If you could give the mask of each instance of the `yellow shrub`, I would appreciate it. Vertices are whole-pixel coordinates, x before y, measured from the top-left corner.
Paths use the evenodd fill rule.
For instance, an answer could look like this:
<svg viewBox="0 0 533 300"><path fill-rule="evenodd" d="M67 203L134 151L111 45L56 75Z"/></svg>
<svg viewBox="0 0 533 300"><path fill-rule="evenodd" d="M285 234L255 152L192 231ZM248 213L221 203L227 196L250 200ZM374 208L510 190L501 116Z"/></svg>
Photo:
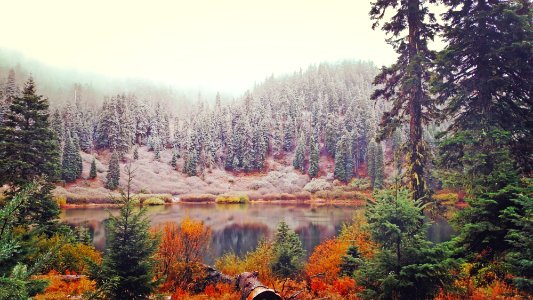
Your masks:
<svg viewBox="0 0 533 300"><path fill-rule="evenodd" d="M165 201L159 198L156 197L152 197L148 199L143 201L143 205L148 205L150 206L155 205L164 205L165 203Z"/></svg>
<svg viewBox="0 0 533 300"><path fill-rule="evenodd" d="M246 195L219 195L215 200L216 203L245 203L249 202L249 197Z"/></svg>

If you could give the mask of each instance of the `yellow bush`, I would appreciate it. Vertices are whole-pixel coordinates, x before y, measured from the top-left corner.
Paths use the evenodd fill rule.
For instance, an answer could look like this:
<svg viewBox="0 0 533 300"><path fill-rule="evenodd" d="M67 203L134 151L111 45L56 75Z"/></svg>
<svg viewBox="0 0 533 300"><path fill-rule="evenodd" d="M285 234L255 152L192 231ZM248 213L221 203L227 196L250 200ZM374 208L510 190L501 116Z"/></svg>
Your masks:
<svg viewBox="0 0 533 300"><path fill-rule="evenodd" d="M249 197L246 195L219 195L215 200L216 203L245 203L249 202Z"/></svg>
<svg viewBox="0 0 533 300"><path fill-rule="evenodd" d="M457 193L454 193L451 192L447 193L442 193L433 195L433 199L443 204L455 204L458 200L459 198Z"/></svg>
<svg viewBox="0 0 533 300"><path fill-rule="evenodd" d="M67 197L64 195L58 195L54 197L55 202L59 205L58 206L62 207L66 205L67 203Z"/></svg>
<svg viewBox="0 0 533 300"><path fill-rule="evenodd" d="M254 251L248 252L244 258L240 258L232 253L228 253L217 259L215 265L218 270L227 275L236 276L241 273L252 270L259 272L259 280L264 284L270 286L275 282L275 279L270 268L270 263L272 260L274 255L272 245L266 242L261 242Z"/></svg>
<svg viewBox="0 0 533 300"><path fill-rule="evenodd" d="M150 205L148 206L157 205L164 205L165 203L165 201L159 198L155 197L152 197L148 199L143 201L143 205Z"/></svg>

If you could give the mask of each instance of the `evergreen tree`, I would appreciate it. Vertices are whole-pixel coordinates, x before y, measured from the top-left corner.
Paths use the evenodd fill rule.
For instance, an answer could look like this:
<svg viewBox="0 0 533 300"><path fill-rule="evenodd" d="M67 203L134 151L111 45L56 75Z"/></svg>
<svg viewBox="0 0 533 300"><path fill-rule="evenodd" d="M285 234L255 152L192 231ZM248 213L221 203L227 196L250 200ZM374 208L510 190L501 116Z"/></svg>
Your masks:
<svg viewBox="0 0 533 300"><path fill-rule="evenodd" d="M317 142L313 141L311 143L310 159L310 163L308 171L309 175L309 176L313 178L318 176L319 170L319 146Z"/></svg>
<svg viewBox="0 0 533 300"><path fill-rule="evenodd" d="M517 186L515 194L511 198L512 204L505 208L502 215L503 219L510 220L514 228L510 228L506 235L505 241L510 244L510 249L505 254L505 260L507 269L513 274L512 279L513 284L520 290L530 294L533 293L533 280L531 275L533 274L533 265L530 263L533 256L533 239L530 238L533 236L533 224L531 221L533 217L533 183L531 179L527 179L525 183L526 187Z"/></svg>
<svg viewBox="0 0 533 300"><path fill-rule="evenodd" d="M97 177L96 161L94 157L93 158L91 165L89 176L89 178L94 179Z"/></svg>
<svg viewBox="0 0 533 300"><path fill-rule="evenodd" d="M345 161L347 153L346 152L346 148L344 142L340 139L338 143L337 141L337 146L335 152L335 160L334 177L343 182L346 182L348 177L346 167Z"/></svg>
<svg viewBox="0 0 533 300"><path fill-rule="evenodd" d="M22 96L14 98L6 119L0 128L0 163L0 184L8 184L14 186L21 186L41 176L46 176L51 179L57 179L59 168L59 158L58 145L48 122L48 100L36 94L34 81L31 77L26 84Z"/></svg>
<svg viewBox="0 0 533 300"><path fill-rule="evenodd" d="M64 181L68 183L75 181L78 177L78 169L76 155L77 157L77 152L73 142L70 136L70 134L66 134L66 139L64 145L62 159L62 172L61 176Z"/></svg>
<svg viewBox="0 0 533 300"><path fill-rule="evenodd" d="M300 136L293 161L293 167L303 172L305 171L305 147L306 143L305 141L305 137L302 132Z"/></svg>
<svg viewBox="0 0 533 300"><path fill-rule="evenodd" d="M471 195L467 200L468 206L457 214L454 220L455 226L461 230L455 240L459 253L474 265L469 275L475 276L489 264L494 268L495 273L503 280L503 274L510 273L516 278L514 282L518 288L528 291L532 291L530 276L532 271L531 263L517 258L523 257L528 253L526 241L532 233L530 224L524 221L531 216L531 187L520 182L516 163L513 159L510 145L511 136L509 132L501 130L492 130L481 136L475 131L467 131L456 134L453 139L448 139L444 141L448 147L450 143L461 145L465 155L461 156L458 162L465 171L455 174L460 185L470 187L467 191ZM510 264L510 268L504 264L494 264L494 262L503 262L507 259ZM441 159L449 159L445 155Z"/></svg>
<svg viewBox="0 0 533 300"><path fill-rule="evenodd" d="M53 114L51 118L51 128L54 132L57 139L59 146L62 142L64 137L64 127L59 110L55 109Z"/></svg>
<svg viewBox="0 0 533 300"><path fill-rule="evenodd" d="M303 260L305 256L305 251L302 247L301 241L296 233L290 229L286 223L283 221L278 224L277 231L273 245L274 253L274 257L271 266L273 272L278 276L282 278L293 277L300 271L303 266Z"/></svg>
<svg viewBox="0 0 533 300"><path fill-rule="evenodd" d="M327 120L327 122L325 130L325 148L328 153L332 156L335 157L336 149L338 141L338 127L336 121L337 117L330 114L329 113Z"/></svg>
<svg viewBox="0 0 533 300"><path fill-rule="evenodd" d="M106 176L106 188L112 190L116 189L118 187L119 183L120 176L119 157L118 153L115 150L112 154L110 159L108 172Z"/></svg>
<svg viewBox="0 0 533 300"><path fill-rule="evenodd" d="M426 147L422 137L422 121L432 119L434 111L434 104L428 95L426 87L434 54L427 47L428 40L432 40L436 31L435 16L429 12L427 5L432 0L412 0L399 2L395 0L381 0L372 3L370 14L371 18L374 22L373 29L379 26L381 21L390 14L384 14L388 10L392 11L392 16L382 25L382 29L392 37L387 40L399 55L397 62L389 67L383 67L380 74L375 78L374 84L379 86L372 95L372 99L382 99L392 102L390 110L383 115L381 123L382 132L378 138L383 139L388 136L401 124L407 122L403 116L409 116L409 139L407 151L408 177L409 187L413 192L413 199L419 199L425 195L426 186L425 181L424 160L426 156ZM407 31L406 36L402 35Z"/></svg>
<svg viewBox="0 0 533 300"><path fill-rule="evenodd" d="M293 150L294 144L295 134L294 121L292 118L288 118L285 124L284 128L283 149L288 152Z"/></svg>
<svg viewBox="0 0 533 300"><path fill-rule="evenodd" d="M106 299L148 299L157 286L157 282L154 282L154 264L153 256L157 248L158 242L152 238L149 232L150 224L144 208L136 211L130 192L131 182L133 178L133 172L130 164L126 170L128 176L126 193L122 195L120 212L117 217L110 214L107 226L106 249L101 266L92 265L90 277L97 283L105 295ZM118 165L118 155L115 151L113 155Z"/></svg>
<svg viewBox="0 0 533 300"><path fill-rule="evenodd" d="M38 272L48 263L53 252L57 251L60 245L54 247L46 253L38 253L39 257L35 259L33 264L29 266L18 257L21 253L25 253L29 252L35 255L35 236L42 233L42 227L38 226L34 227L29 227L24 233L24 237L20 238L15 232L20 230L19 224L17 218L20 214L19 210L21 210L30 199L34 193L40 193L37 181L24 186L14 194L10 201L4 205L0 207L0 221L2 225L0 229L0 299L24 300L43 292L47 285L47 282L33 277Z"/></svg>
<svg viewBox="0 0 533 300"><path fill-rule="evenodd" d="M74 147L73 160L74 158L74 165L73 163L75 173L77 178L81 177L81 176L83 169L83 163L82 159L81 154L80 155L81 149L79 143L79 139L76 133L74 133L72 139L72 140Z"/></svg>
<svg viewBox="0 0 533 300"><path fill-rule="evenodd" d="M361 294L362 298L375 299L428 299L435 295L439 289L452 282L450 269L455 266L454 261L449 258L450 252L447 244L435 245L426 239L428 225L423 214L423 206L420 200L411 201L409 193L405 190L383 191L376 196L375 202L369 202L365 213L372 239L378 246L378 252L371 258L365 260L356 272L356 281L366 288Z"/></svg>
<svg viewBox="0 0 533 300"><path fill-rule="evenodd" d="M154 160L155 160L159 161L160 159L160 147L158 144L156 147L155 145L154 152Z"/></svg>
<svg viewBox="0 0 533 300"><path fill-rule="evenodd" d="M381 144L379 143L376 148L375 163L374 172L374 180L373 187L376 189L383 189L384 173L383 149Z"/></svg>
<svg viewBox="0 0 533 300"><path fill-rule="evenodd" d="M134 149L133 156L134 160L138 160L139 158L138 147L135 147Z"/></svg>
<svg viewBox="0 0 533 300"><path fill-rule="evenodd" d="M352 178L353 174L353 167L350 146L348 140L348 135L346 132L339 141L336 148L335 155L335 165L334 174L336 178L343 182L348 182Z"/></svg>
<svg viewBox="0 0 533 300"><path fill-rule="evenodd" d="M369 141L371 142L368 145L366 161L367 159L367 174L370 179L371 186L374 187L375 185L376 165L377 144L373 141Z"/></svg>
<svg viewBox="0 0 533 300"><path fill-rule="evenodd" d="M350 246L347 251L347 252L342 258L342 262L340 267L341 269L341 273L342 275L351 277L353 276L355 272L363 262L363 261L358 250L356 246Z"/></svg>
<svg viewBox="0 0 533 300"><path fill-rule="evenodd" d="M172 157L170 164L173 168L176 168L177 164L177 156L175 152L173 152Z"/></svg>
<svg viewBox="0 0 533 300"><path fill-rule="evenodd" d="M36 94L35 85L31 77L26 83L22 94L14 98L4 121L0 126L0 185L8 185L9 189L8 194L18 191L22 186L39 178L45 178L45 183L39 185L39 192L32 194L30 201L25 202L24 206L20 209L18 219L21 224L48 224L57 218L59 211L57 204L52 198L50 193L53 188L52 181L59 179L60 172L59 147L54 133L50 127L48 120L48 100ZM12 196L8 195L8 199Z"/></svg>
<svg viewBox="0 0 533 300"><path fill-rule="evenodd" d="M4 86L3 95L4 102L9 106L15 99L18 95L19 93L19 89L16 82L15 73L13 69L9 69L8 76L6 82Z"/></svg>
<svg viewBox="0 0 533 300"><path fill-rule="evenodd" d="M198 161L196 152L195 151L191 151L187 156L185 160L183 173L184 172L189 176L196 176L197 174L197 165Z"/></svg>
<svg viewBox="0 0 533 300"><path fill-rule="evenodd" d="M526 172L533 168L533 158L531 154L533 147L533 103L531 102L533 86L533 47L531 42L533 35L531 19L531 5L526 1L494 1L482 0L474 1L444 0L444 4L449 8L443 16L446 23L443 36L448 45L438 55L435 77L433 83L434 92L438 95L438 102L443 108L442 117L454 116L447 131L447 137L451 138L462 131L476 131L479 136L494 129L508 131L512 134L511 147L514 158ZM462 155L461 147L446 149L458 156ZM456 158L449 163L457 163Z"/></svg>

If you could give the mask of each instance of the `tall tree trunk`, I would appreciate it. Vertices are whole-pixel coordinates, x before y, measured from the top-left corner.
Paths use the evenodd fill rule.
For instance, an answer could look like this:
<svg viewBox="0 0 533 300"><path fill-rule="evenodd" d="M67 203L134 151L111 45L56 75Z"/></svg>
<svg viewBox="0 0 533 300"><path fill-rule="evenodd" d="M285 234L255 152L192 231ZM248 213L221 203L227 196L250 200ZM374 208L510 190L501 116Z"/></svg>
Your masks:
<svg viewBox="0 0 533 300"><path fill-rule="evenodd" d="M420 37L419 27L420 9L420 0L409 0L408 5L408 25L409 31L408 42L409 64L412 69L411 73L413 85L410 90L408 109L410 118L409 129L409 152L408 167L409 185L413 193L413 198L418 199L424 196L425 192L424 172L423 163L423 154L424 147L422 139L422 123L421 121L422 113L421 109L423 93L422 84L422 68L420 59L418 58Z"/></svg>

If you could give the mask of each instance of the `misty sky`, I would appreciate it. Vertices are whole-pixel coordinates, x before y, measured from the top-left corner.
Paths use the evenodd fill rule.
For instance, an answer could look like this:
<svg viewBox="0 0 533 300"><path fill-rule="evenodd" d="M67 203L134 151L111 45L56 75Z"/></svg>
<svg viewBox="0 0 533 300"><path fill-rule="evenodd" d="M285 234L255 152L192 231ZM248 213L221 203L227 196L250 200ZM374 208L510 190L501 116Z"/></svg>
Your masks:
<svg viewBox="0 0 533 300"><path fill-rule="evenodd" d="M392 63L396 56L391 47L384 42L384 34L380 31L372 31L368 13L371 1L359 0L282 0L257 1L249 0L213 0L167 1L159 0L127 1L105 0L78 1L72 0L56 1L0 0L2 9L0 21L0 47L22 52L26 56L50 65L94 72L116 77L145 78L172 84L180 87L228 92L241 92L260 82L270 74L284 74L324 61L334 62L345 59L371 60L379 65Z"/></svg>

